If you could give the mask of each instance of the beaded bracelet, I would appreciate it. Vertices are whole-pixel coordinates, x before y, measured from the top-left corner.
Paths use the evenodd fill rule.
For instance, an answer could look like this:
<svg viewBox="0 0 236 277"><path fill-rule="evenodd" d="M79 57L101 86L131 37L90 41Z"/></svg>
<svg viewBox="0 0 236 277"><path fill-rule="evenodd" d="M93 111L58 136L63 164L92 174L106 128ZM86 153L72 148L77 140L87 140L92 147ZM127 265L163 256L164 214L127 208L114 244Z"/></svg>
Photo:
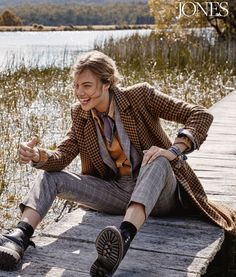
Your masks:
<svg viewBox="0 0 236 277"><path fill-rule="evenodd" d="M178 146L174 145L172 145L168 150L172 153L178 157L181 156L182 160L187 160L187 156L181 152L181 151Z"/></svg>
<svg viewBox="0 0 236 277"><path fill-rule="evenodd" d="M179 147L175 146L177 145L172 145L168 150L172 153L177 156L177 157L181 155L182 153Z"/></svg>

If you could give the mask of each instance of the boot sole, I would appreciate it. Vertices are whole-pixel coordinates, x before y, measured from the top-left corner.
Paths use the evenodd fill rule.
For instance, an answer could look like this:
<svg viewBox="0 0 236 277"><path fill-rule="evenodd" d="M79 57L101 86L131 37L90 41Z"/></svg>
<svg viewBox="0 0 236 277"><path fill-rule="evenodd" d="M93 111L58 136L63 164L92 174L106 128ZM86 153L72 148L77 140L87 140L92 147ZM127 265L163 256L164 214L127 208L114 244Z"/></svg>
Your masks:
<svg viewBox="0 0 236 277"><path fill-rule="evenodd" d="M21 258L19 254L15 251L6 247L2 246L0 246L0 269L2 270L9 271L16 270L21 260Z"/></svg>
<svg viewBox="0 0 236 277"><path fill-rule="evenodd" d="M121 261L123 256L123 242L122 237L119 231L116 227L112 226L108 226L103 230L101 231L96 240L96 248L98 255L98 257L91 267L90 271L90 275L93 277L110 277L115 272Z"/></svg>

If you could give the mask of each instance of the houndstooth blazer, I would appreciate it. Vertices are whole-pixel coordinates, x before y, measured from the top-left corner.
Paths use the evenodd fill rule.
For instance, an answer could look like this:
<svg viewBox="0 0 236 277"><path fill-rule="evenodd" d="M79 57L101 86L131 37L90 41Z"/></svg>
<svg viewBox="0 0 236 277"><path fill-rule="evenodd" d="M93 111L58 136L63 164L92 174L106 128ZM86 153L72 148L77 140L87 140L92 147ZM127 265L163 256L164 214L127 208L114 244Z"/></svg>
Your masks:
<svg viewBox="0 0 236 277"><path fill-rule="evenodd" d="M161 118L167 120L177 122L183 124L185 128L190 129L198 148L206 140L208 130L214 117L203 107L189 104L166 95L156 90L147 83L142 83L126 88L120 88L116 87L112 89L115 97L115 101L120 113L120 117L126 132L131 142L140 155L144 155L142 151L149 148L154 145L165 149L169 148L172 144L168 136L161 126ZM101 178L112 178L112 172L106 164L104 163L100 154L95 125L90 112L83 111L78 102L72 108L72 126L63 142L59 145L55 151L49 151L44 149L40 149L40 154L45 160L39 163L37 167L47 171L59 171L63 169L80 153L82 174L94 175ZM181 161L177 158L170 162L178 181L191 200L199 210L203 214L227 231L236 235L236 213L228 207L215 203L209 202L202 186L199 180L186 161Z"/></svg>

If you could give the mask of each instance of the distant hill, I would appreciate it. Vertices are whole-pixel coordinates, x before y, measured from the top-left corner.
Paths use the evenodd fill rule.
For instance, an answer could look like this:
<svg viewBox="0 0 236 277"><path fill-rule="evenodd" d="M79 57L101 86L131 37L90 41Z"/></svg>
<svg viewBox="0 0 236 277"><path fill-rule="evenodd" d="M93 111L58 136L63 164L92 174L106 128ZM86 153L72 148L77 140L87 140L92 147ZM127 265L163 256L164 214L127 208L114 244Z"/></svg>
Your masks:
<svg viewBox="0 0 236 277"><path fill-rule="evenodd" d="M146 24L154 24L154 17L150 15L150 10L148 4L139 0L134 3L133 0L128 1L126 0L121 1L99 0L100 1L90 0L90 5L87 0L85 5L82 3L86 1L78 0L74 4L72 0L67 0L65 4L62 0L49 0L57 3L42 3L50 1L34 0L32 4L28 3L32 0L21 1L20 6L15 3L19 0L8 0L8 6L0 7L0 15L8 7L10 11L20 18L22 25L27 26L37 25L52 26L68 26L85 25L89 26L94 25L114 25L119 26L139 24L139 25ZM12 1L16 5L9 6ZM98 2L100 3L91 3L93 2ZM104 4L100 5L102 1ZM28 2L27 4L22 2Z"/></svg>
<svg viewBox="0 0 236 277"><path fill-rule="evenodd" d="M20 18L22 25L27 26L37 25L38 24L46 26L63 26L85 25L89 26L94 25L119 25L119 26L139 24L139 25L146 24L154 24L154 18L150 13L150 9L147 0L85 0L27 0L0 0L0 15L7 8L17 16ZM2 6L4 2L6 6Z"/></svg>
<svg viewBox="0 0 236 277"><path fill-rule="evenodd" d="M146 3L149 1L147 0L0 0L0 8L8 7L13 6L17 6L27 4L35 5L42 4L84 4L82 5L91 4L97 4L101 5L109 3Z"/></svg>

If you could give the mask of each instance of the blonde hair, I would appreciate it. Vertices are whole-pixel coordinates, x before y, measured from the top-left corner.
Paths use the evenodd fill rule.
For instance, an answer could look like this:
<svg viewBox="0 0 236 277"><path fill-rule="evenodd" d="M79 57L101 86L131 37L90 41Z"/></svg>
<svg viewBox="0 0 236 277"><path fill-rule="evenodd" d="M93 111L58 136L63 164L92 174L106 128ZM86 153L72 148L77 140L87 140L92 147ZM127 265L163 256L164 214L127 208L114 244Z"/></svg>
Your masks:
<svg viewBox="0 0 236 277"><path fill-rule="evenodd" d="M88 69L92 72L100 79L102 83L106 84L109 83L111 87L115 86L121 79L121 77L118 71L116 66L115 61L108 56L101 52L97 51L91 51L80 56L73 66L72 69L72 76L74 81L75 81L77 76L84 70Z"/></svg>

